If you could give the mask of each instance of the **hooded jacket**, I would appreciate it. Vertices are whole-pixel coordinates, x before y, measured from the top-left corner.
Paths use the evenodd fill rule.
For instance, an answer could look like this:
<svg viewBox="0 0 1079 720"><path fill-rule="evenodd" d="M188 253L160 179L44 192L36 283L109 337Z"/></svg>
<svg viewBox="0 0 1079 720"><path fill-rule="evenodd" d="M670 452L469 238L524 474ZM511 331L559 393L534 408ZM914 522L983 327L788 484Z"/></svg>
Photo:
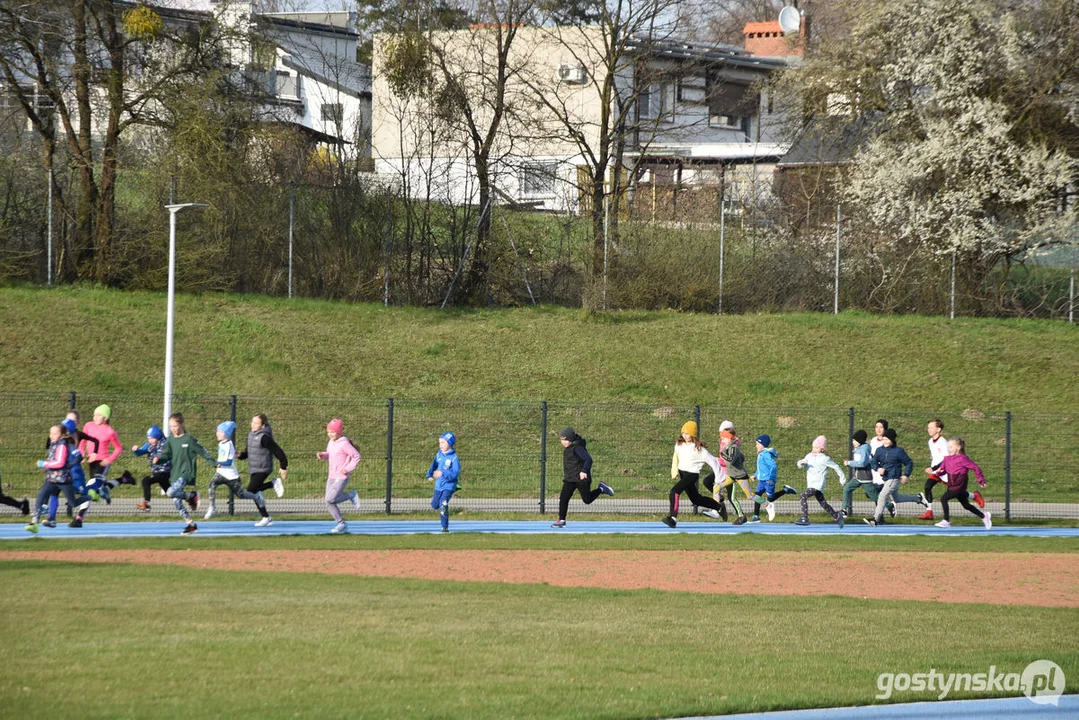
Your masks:
<svg viewBox="0 0 1079 720"><path fill-rule="evenodd" d="M361 455L348 438L342 435L336 439L328 441L326 451L318 453L318 458L330 461L328 478L333 479L341 479L346 478L354 471L361 459Z"/></svg>
<svg viewBox="0 0 1079 720"><path fill-rule="evenodd" d="M591 469L593 461L586 448L586 440L574 432L572 437L566 437L570 442L569 446L563 448L563 456L564 482L574 483L581 482L580 474L584 472L590 481L591 477Z"/></svg>
<svg viewBox="0 0 1079 720"><path fill-rule="evenodd" d="M778 453L775 448L769 447L758 453L757 462L756 475L758 482L773 483L777 480L778 469L777 464Z"/></svg>
<svg viewBox="0 0 1079 720"><path fill-rule="evenodd" d="M446 452L439 450L436 454L432 463L427 472L427 478L432 478L436 470L441 470L441 476L435 479L435 491L457 491L460 472L460 463L453 446Z"/></svg>

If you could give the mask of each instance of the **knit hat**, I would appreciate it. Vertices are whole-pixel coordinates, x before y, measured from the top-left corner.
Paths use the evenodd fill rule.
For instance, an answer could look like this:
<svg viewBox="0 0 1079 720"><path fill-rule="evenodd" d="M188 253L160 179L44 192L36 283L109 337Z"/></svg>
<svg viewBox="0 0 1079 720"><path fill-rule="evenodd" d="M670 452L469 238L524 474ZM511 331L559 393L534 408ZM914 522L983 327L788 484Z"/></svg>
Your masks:
<svg viewBox="0 0 1079 720"><path fill-rule="evenodd" d="M730 420L726 420L721 423L720 427L720 431L729 431L734 432L735 428L733 422L729 421Z"/></svg>
<svg viewBox="0 0 1079 720"><path fill-rule="evenodd" d="M756 442L761 444L762 446L766 448L770 447L771 441L770 436L766 434L762 434L756 438Z"/></svg>
<svg viewBox="0 0 1079 720"><path fill-rule="evenodd" d="M339 418L334 418L326 425L326 430L335 434L339 436L343 433L343 423Z"/></svg>
<svg viewBox="0 0 1079 720"><path fill-rule="evenodd" d="M105 404L103 404L94 409L94 414L100 414L106 418L104 419L111 419L111 407Z"/></svg>
<svg viewBox="0 0 1079 720"><path fill-rule="evenodd" d="M681 434L687 434L694 438L698 438L698 424L694 421L687 421L681 428Z"/></svg>
<svg viewBox="0 0 1079 720"><path fill-rule="evenodd" d="M860 444L865 444L867 437L867 432L862 429L855 431L852 437L856 441Z"/></svg>
<svg viewBox="0 0 1079 720"><path fill-rule="evenodd" d="M77 427L76 422L72 419L68 418L70 419L66 419L60 423L67 431L70 434L74 433Z"/></svg>
<svg viewBox="0 0 1079 720"><path fill-rule="evenodd" d="M559 436L571 442L571 443L577 440L579 436L577 434L573 427L567 426L560 431Z"/></svg>
<svg viewBox="0 0 1079 720"><path fill-rule="evenodd" d="M165 438L165 436L161 428L157 425L152 425L147 431L146 436L157 440L161 440Z"/></svg>
<svg viewBox="0 0 1079 720"><path fill-rule="evenodd" d="M232 421L227 421L220 423L217 427L217 431L224 433L227 437L231 438L235 431L236 427L236 423Z"/></svg>
<svg viewBox="0 0 1079 720"><path fill-rule="evenodd" d="M446 432L439 436L439 440L445 440L450 447L454 447L456 440L455 434L452 432Z"/></svg>
<svg viewBox="0 0 1079 720"><path fill-rule="evenodd" d="M813 441L812 446L814 450L818 449L822 451L826 449L827 445L827 440L824 434L816 437Z"/></svg>
<svg viewBox="0 0 1079 720"><path fill-rule="evenodd" d="M893 446L897 444L897 433L894 429L890 428L885 431L883 436L891 441Z"/></svg>

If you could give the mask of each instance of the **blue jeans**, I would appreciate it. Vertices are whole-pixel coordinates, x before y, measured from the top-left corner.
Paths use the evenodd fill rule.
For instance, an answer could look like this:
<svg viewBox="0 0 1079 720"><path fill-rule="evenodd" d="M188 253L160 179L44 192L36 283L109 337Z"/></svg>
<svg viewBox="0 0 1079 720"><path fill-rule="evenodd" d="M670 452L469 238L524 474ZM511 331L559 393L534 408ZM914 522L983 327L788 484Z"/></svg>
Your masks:
<svg viewBox="0 0 1079 720"><path fill-rule="evenodd" d="M439 490L435 489L431 501L431 508L439 510L441 526L444 529L448 529L448 504L456 490Z"/></svg>

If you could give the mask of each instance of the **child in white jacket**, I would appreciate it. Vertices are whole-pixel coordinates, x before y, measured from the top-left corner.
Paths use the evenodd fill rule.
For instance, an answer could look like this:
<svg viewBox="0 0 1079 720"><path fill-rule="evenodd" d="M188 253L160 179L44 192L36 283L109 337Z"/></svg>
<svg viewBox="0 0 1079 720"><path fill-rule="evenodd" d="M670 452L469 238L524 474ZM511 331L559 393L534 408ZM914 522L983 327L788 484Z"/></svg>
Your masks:
<svg viewBox="0 0 1079 720"><path fill-rule="evenodd" d="M826 501L823 493L829 468L833 469L838 476L841 485L845 483L846 478L841 468L825 452L827 443L826 436L820 435L813 442L811 452L796 463L798 468L807 468L807 488L800 497L802 515L794 524L804 526L809 525L808 514L808 497L814 497L820 505L835 521L842 528L844 521L842 513L836 511Z"/></svg>

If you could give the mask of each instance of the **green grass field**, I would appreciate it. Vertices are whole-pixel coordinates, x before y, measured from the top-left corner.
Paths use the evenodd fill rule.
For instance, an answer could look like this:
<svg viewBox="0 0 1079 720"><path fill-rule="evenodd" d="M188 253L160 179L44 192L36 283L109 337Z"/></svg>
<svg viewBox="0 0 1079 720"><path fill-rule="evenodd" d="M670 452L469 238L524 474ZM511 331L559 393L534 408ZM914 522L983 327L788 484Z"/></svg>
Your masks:
<svg viewBox="0 0 1079 720"><path fill-rule="evenodd" d="M1018 672L1034 659L1051 658L1066 671L1068 692L1079 690L1079 617L1073 609L818 597L708 595L650 590L624 591L518 585L206 570L175 567L0 561L0 581L6 590L1 621L0 716L48 717L75 712L79 718L205 717L648 718L873 703L879 672L984 672L993 664L1002 672ZM287 538L198 540L199 549L386 549L403 547L567 549L571 538L450 536L430 538ZM1079 552L1076 542L1004 538L949 541L947 552ZM926 538L837 539L807 538L799 544L807 550L942 550ZM588 539L594 548L716 550L712 539L614 537ZM19 542L18 549L170 547L180 552L191 544L177 541ZM770 550L778 538L753 538L756 549ZM931 694L906 694L894 700L928 700ZM731 549L740 549L747 539L731 538ZM707 571L687 563L686 573Z"/></svg>
<svg viewBox="0 0 1079 720"><path fill-rule="evenodd" d="M324 467L309 459L325 442L322 430L328 417L339 415L366 457L352 481L366 498L379 498L385 491L386 398L395 397L394 494L414 498L430 492L423 479L438 433L451 426L460 437L466 492L474 498L536 498L539 488L541 401L548 400L548 480L557 480L557 430L568 423L589 438L599 477L613 482L623 498L663 498L669 483L669 448L682 422L700 405L705 438L712 441L720 419L733 418L745 437L768 432L781 452L781 480L802 486L793 464L819 432L832 438L832 455L844 457L848 406L857 408L856 427L869 427L879 415L890 417L920 469L929 460L924 445L924 421L935 413L946 419L947 433L965 435L972 456L988 470L992 498L1003 499L1004 410L1013 411L1012 500L1079 502L1079 382L1079 333L1062 322L873 316L859 313L721 316L665 312L593 313L550 307L469 311L401 308L249 296L178 296L174 391L195 435L212 446L214 427L230 413L229 395L239 395L240 439L248 416L265 411L295 463L290 480L293 496L317 498L322 492ZM114 424L126 445L140 441L147 425L160 422L165 301L161 294L82 288L0 287L0 413L0 471L11 493L31 494L41 481L34 465L47 427L67 405L67 392L74 389L84 412L105 401L114 407ZM146 465L128 457L120 465L140 475ZM47 399L18 397L11 392L49 392Z"/></svg>

